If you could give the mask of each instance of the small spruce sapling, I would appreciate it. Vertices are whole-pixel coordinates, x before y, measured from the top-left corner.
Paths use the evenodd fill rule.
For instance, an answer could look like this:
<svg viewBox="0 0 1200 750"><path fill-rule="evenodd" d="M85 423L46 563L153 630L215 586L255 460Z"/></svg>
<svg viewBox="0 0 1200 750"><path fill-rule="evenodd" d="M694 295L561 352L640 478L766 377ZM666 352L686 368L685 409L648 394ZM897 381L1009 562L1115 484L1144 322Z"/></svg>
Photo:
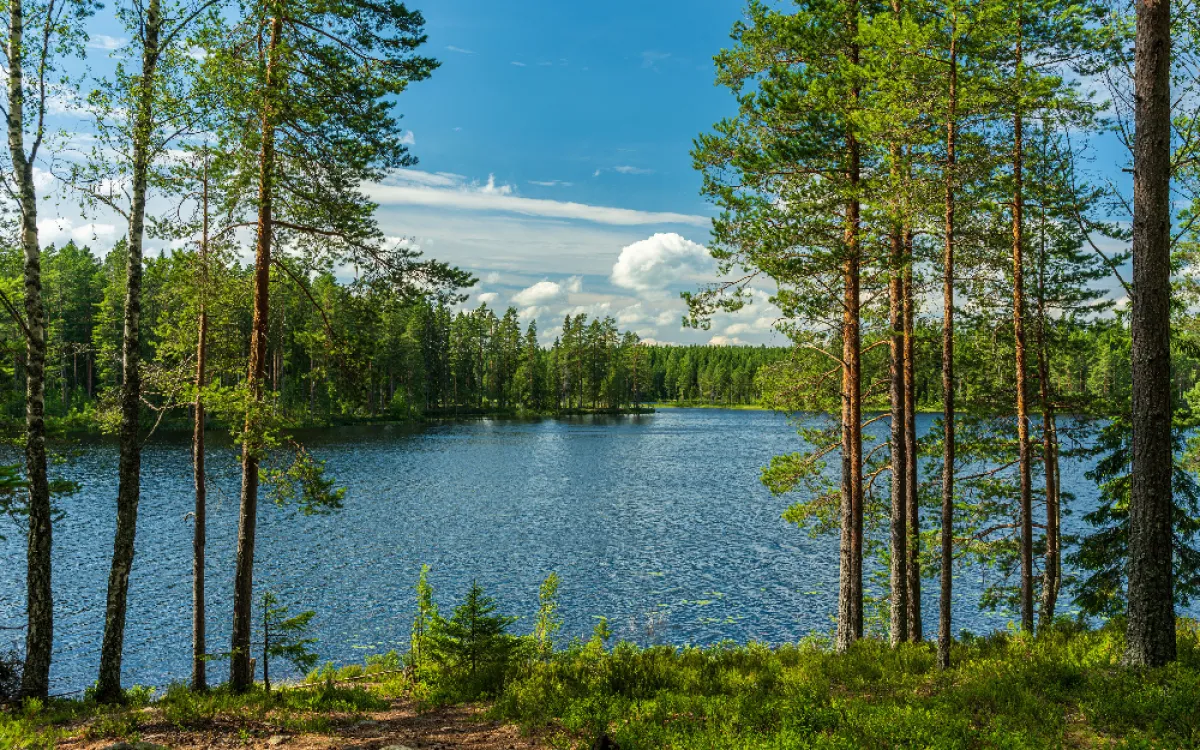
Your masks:
<svg viewBox="0 0 1200 750"><path fill-rule="evenodd" d="M496 614L497 603L477 582L473 582L463 602L455 608L453 616L439 625L431 640L431 655L445 673L465 683L468 695L473 697L499 688L516 643L516 638L507 632L508 628L518 618Z"/></svg>
<svg viewBox="0 0 1200 750"><path fill-rule="evenodd" d="M310 610L289 617L289 607L280 604L278 598L270 592L264 592L262 599L262 662L264 689L269 694L271 689L269 663L271 657L282 658L302 673L306 673L313 668L320 657L310 649L318 640L307 635L315 612Z"/></svg>

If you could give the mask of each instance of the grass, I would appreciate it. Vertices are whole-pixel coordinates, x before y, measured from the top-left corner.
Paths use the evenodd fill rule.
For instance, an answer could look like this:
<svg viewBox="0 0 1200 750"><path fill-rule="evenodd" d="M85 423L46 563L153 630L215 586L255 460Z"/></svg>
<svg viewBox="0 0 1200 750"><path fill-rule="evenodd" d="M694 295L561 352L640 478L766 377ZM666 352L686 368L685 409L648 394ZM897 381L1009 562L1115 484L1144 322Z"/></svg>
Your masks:
<svg viewBox="0 0 1200 750"><path fill-rule="evenodd" d="M81 700L26 701L21 707L0 713L0 748L19 750L52 750L66 737L133 742L140 739L143 731L152 727L156 732L171 731L214 730L239 737L267 736L281 732L327 732L357 720L369 712L385 710L390 706L389 697L399 694L399 685L383 681L367 686L346 686L324 682L310 685L280 686L268 695L259 686L245 694L235 694L223 688L196 694L183 685L172 685L156 698L153 690L136 688L129 691L124 705L100 705L89 696Z"/></svg>
<svg viewBox="0 0 1200 750"><path fill-rule="evenodd" d="M1117 624L1094 630L1068 623L1035 638L1005 632L955 643L952 670L938 671L932 644L907 644L895 649L877 640L862 640L846 654L833 654L820 639L778 647L726 644L706 648L638 647L625 642L607 650L601 641L578 642L548 657L526 656L512 665L503 684L495 686L490 697L493 718L518 724L559 747L586 746L605 732L624 750L759 750L793 748L1058 748L1063 747L1200 748L1200 640L1196 623L1185 621L1180 629L1178 661L1159 670L1131 670L1118 664L1123 648L1122 630ZM331 732L401 697L427 706L455 693L434 671L415 682L394 653L338 669L328 665L310 675L306 684L286 687L267 697L260 689L241 696L219 689L198 695L176 685L154 699L148 691L132 691L127 706L103 707L90 700L34 702L0 715L0 748L50 748L66 736L135 740L146 728L215 731L237 737L264 737L276 732Z"/></svg>
<svg viewBox="0 0 1200 750"><path fill-rule="evenodd" d="M816 642L771 649L763 645L638 649L625 643L606 653L592 646L578 647L542 663L528 665L501 691L493 710L497 718L558 731L565 746L571 737L591 740L604 731L624 750L726 748L737 750L795 748L1051 748L1063 747L1200 748L1200 654L1195 627L1189 625L1180 636L1180 661L1160 670L1132 671L1118 665L1124 642L1119 629L1088 630L1070 625L1036 639L1005 633L955 644L952 670L938 671L932 644L905 645L896 649L876 640L863 640L846 654L833 654Z"/></svg>

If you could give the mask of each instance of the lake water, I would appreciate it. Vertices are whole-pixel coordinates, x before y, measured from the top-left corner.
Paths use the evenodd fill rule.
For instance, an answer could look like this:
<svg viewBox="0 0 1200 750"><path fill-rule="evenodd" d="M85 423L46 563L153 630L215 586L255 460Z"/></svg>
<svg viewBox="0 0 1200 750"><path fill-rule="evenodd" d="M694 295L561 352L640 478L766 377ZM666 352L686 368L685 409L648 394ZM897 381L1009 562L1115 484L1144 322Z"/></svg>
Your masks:
<svg viewBox="0 0 1200 750"><path fill-rule="evenodd" d="M421 563L429 564L436 597L447 615L473 579L499 599L502 611L523 617L514 630L528 632L540 582L551 570L560 574L564 636L589 635L598 616L607 616L616 636L644 642L709 644L725 639L785 642L831 628L836 609L837 543L835 538L814 539L779 518L788 501L771 496L759 482L759 470L773 455L801 447L794 429L783 416L763 411L667 409L652 415L531 421L483 420L418 427L386 426L335 428L303 438L347 491L345 509L329 517L305 517L265 504L261 506L255 587L270 590L296 610L313 608L321 657L338 662L358 661L366 654L405 648L414 608L413 588ZM137 556L132 574L124 682L160 686L189 677L190 663L192 481L189 444L183 436L159 439L145 448ZM115 443L87 441L60 473L82 483L82 492L61 501L67 516L57 525L53 556L57 627L52 688L66 692L91 684L97 668L114 519L117 454ZM228 647L239 477L236 454L227 444L211 449L208 572L209 648L215 652ZM0 544L0 627L23 623L24 541L10 523ZM955 627L983 631L1006 626L1010 615L979 612L973 595L956 596ZM1062 482L1085 501L1095 495L1080 466L1066 464ZM925 586L926 632L936 627L936 583ZM211 679L225 679L226 662L211 665ZM15 645L17 634L0 630L0 646ZM919 425L923 433L934 418L922 414Z"/></svg>

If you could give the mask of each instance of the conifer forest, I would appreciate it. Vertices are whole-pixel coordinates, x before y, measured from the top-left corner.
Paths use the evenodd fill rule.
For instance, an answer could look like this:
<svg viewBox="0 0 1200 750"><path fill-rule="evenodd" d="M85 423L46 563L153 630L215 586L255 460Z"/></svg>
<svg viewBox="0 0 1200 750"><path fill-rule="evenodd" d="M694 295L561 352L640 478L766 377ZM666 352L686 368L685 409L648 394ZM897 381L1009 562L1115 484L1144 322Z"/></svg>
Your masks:
<svg viewBox="0 0 1200 750"><path fill-rule="evenodd" d="M1200 6L1190 0L716 0L592 6L525 0L500 7L474 0L2 0L6 144L0 164L0 748L795 748L1195 747L1200 744L1200 127Z"/></svg>

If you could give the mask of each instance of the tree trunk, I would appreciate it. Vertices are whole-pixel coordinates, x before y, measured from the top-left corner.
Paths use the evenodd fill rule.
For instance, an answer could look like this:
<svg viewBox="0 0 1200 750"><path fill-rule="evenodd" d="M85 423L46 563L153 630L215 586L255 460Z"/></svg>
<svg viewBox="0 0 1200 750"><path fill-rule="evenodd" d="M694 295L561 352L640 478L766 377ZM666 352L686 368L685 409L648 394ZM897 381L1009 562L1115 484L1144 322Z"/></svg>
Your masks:
<svg viewBox="0 0 1200 750"><path fill-rule="evenodd" d="M1021 625L1024 632L1030 633L1034 630L1032 491L1032 484L1026 375L1026 356L1024 288L1023 227L1023 119L1019 100L1013 122L1014 131L1012 221L1013 289L1013 322L1014 336L1020 504ZM1016 47L1017 97L1021 95L1021 74L1023 59L1021 17L1018 9L1018 34Z"/></svg>
<svg viewBox="0 0 1200 750"><path fill-rule="evenodd" d="M205 435L205 411L203 392L206 382L207 331L208 327L207 298L209 291L208 255L209 218L208 213L209 203L208 156L206 151L202 181L202 233L200 245L200 268L201 280L196 359L193 449L195 497L193 552L193 653L191 686L194 691L207 690L206 659L206 609L205 586L206 516Z"/></svg>
<svg viewBox="0 0 1200 750"><path fill-rule="evenodd" d="M266 77L267 92L262 115L262 139L260 155L259 211L255 267L253 323L247 381L251 406L246 420L242 456L242 489L240 505L231 648L231 668L230 687L236 692L244 692L254 682L250 667L250 646L253 598L253 577L261 440L259 423L269 330L269 295L272 239L272 213L275 125L273 108L278 62L276 58L282 32L282 16L272 18Z"/></svg>
<svg viewBox="0 0 1200 750"><path fill-rule="evenodd" d="M1173 460L1170 355L1170 239L1171 213L1170 7L1167 0L1145 0L1137 4L1135 87L1136 116L1134 156L1132 343L1132 471L1129 516L1128 617L1125 661L1136 666L1159 666L1175 659L1176 641L1173 590L1172 480Z"/></svg>
<svg viewBox="0 0 1200 750"><path fill-rule="evenodd" d="M135 552L135 539L140 489L140 470L141 448L139 426L141 393L139 332L141 305L142 255L148 172L151 148L153 83L159 54L158 41L162 21L159 0L150 0L146 14L142 80L139 90L133 137L133 165L129 235L127 239L127 286L124 309L123 354L123 380L121 398L119 481L117 501L117 522L109 581L104 632L97 686L97 699L103 702L117 701L122 697L121 674L129 579Z"/></svg>
<svg viewBox="0 0 1200 750"><path fill-rule="evenodd" d="M1037 341L1040 400L1042 405L1042 449L1045 481L1046 537L1042 598L1041 625L1043 629L1053 622L1060 581L1059 525L1060 521L1060 503L1057 487L1058 461L1055 418L1049 374L1049 358L1046 333L1046 317L1044 291L1044 250L1039 275L1038 316L1039 323Z"/></svg>
<svg viewBox="0 0 1200 750"><path fill-rule="evenodd" d="M47 474L44 413L44 379L46 348L45 320L42 293L36 199L32 161L24 149L24 88L22 59L24 20L22 0L9 0L10 23L8 45L8 141L21 212L21 238L24 257L24 296L26 351L25 363L26 385L26 468L29 494L27 562L27 625L21 696L45 698L48 693L53 640L52 560L52 512Z"/></svg>
<svg viewBox="0 0 1200 750"><path fill-rule="evenodd" d="M957 127L957 77L958 71L956 17L952 16L950 49L945 188L945 232L943 266L943 352L942 375L944 438L941 520L941 584L939 609L938 660L939 667L946 670L950 665L953 545L953 503L954 499L955 421L953 365L954 302L955 158Z"/></svg>
<svg viewBox="0 0 1200 750"><path fill-rule="evenodd" d="M908 598L907 492L906 422L904 386L904 344L903 287L904 251L902 230L896 226L891 237L891 274L889 280L889 319L891 327L890 348L889 394L891 410L890 424L891 462L891 551L890 584L891 593L890 620L891 643L896 645L909 639Z"/></svg>
<svg viewBox="0 0 1200 750"><path fill-rule="evenodd" d="M862 489L860 327L859 320L860 291L859 244L860 205L856 195L847 205L845 244L843 318L842 492L840 574L837 649L843 651L862 635ZM848 140L849 163L848 176L852 191L856 191L859 174L859 144L852 135Z"/></svg>
<svg viewBox="0 0 1200 750"><path fill-rule="evenodd" d="M905 250L906 258L903 283L904 349L905 471L906 497L907 583L908 624L910 640L917 643L923 639L923 629L921 607L920 531L918 469L918 451L916 428L915 358L914 325L913 275L912 271L913 235L911 228L905 228Z"/></svg>

